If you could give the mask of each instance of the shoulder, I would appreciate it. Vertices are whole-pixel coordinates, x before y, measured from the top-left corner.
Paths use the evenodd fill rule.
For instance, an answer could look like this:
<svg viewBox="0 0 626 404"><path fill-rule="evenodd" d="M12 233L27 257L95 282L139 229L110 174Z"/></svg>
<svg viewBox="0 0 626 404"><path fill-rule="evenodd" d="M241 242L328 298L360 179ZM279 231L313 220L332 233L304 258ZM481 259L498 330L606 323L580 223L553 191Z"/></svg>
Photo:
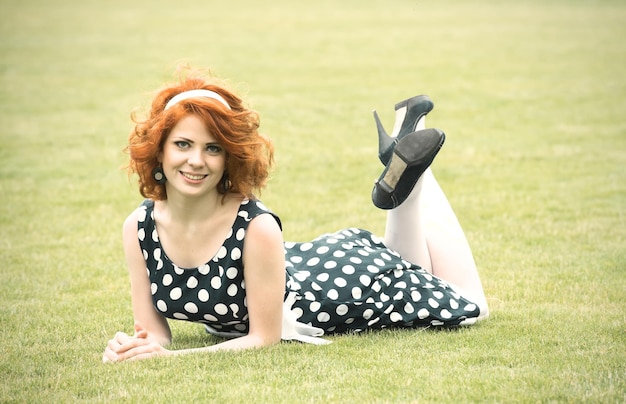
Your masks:
<svg viewBox="0 0 626 404"><path fill-rule="evenodd" d="M123 234L123 239L125 244L128 242L137 243L138 234L140 223L144 223L149 215L154 206L154 202L150 200L145 200L143 203L129 214L124 221L122 228Z"/></svg>
<svg viewBox="0 0 626 404"><path fill-rule="evenodd" d="M261 202L250 202L258 205L258 210L248 218L250 222L246 231L246 246L248 251L256 251L262 253L274 249L283 249L283 240L281 227L279 218L260 203Z"/></svg>
<svg viewBox="0 0 626 404"><path fill-rule="evenodd" d="M277 224L279 229L282 229L282 224L280 218L273 212L266 207L261 201L257 200L245 200L241 205L239 213L239 216L242 216L245 220L249 222L258 217L266 217L262 220L268 220L268 218L273 218L273 221Z"/></svg>

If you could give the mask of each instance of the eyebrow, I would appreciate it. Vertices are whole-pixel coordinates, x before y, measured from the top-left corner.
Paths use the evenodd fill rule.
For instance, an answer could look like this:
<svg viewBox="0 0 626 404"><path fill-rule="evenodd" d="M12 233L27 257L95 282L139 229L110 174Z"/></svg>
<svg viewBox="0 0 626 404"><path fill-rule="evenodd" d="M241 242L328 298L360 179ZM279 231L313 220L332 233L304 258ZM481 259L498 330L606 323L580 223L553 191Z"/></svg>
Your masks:
<svg viewBox="0 0 626 404"><path fill-rule="evenodd" d="M173 141L185 141L192 144L196 143L192 140L183 136L178 135L180 136L175 136L173 139ZM212 141L214 142L209 142L205 143L205 146L212 145L219 145L221 144L217 141Z"/></svg>

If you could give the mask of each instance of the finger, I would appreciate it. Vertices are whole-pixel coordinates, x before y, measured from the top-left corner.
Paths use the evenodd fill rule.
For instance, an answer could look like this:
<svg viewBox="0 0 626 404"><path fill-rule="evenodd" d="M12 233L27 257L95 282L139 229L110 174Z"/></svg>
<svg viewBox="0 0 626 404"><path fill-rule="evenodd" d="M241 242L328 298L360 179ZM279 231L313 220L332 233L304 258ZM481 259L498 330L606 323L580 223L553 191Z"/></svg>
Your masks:
<svg viewBox="0 0 626 404"><path fill-rule="evenodd" d="M127 348L122 353L118 352L118 361L126 360L141 359L145 359L149 357L157 356L162 348L159 344L152 342L145 342L147 340L136 340L129 343L123 348ZM139 343L143 341L146 343Z"/></svg>
<svg viewBox="0 0 626 404"><path fill-rule="evenodd" d="M114 341L115 339L119 344L123 344L131 339L131 338L128 334L121 332L117 332L114 337Z"/></svg>
<svg viewBox="0 0 626 404"><path fill-rule="evenodd" d="M104 352L102 360L103 360L103 363L117 362L118 360L118 356L114 351L107 347Z"/></svg>

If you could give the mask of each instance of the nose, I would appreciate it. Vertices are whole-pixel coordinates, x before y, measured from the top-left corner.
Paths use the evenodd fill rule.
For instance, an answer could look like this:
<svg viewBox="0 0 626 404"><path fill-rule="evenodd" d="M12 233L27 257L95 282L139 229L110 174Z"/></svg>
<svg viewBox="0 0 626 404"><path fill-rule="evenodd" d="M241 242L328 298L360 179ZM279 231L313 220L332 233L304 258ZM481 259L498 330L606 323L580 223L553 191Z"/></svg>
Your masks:
<svg viewBox="0 0 626 404"><path fill-rule="evenodd" d="M203 163L203 150L199 149L194 149L189 152L188 159L187 161L189 165L197 167L197 166L201 166Z"/></svg>

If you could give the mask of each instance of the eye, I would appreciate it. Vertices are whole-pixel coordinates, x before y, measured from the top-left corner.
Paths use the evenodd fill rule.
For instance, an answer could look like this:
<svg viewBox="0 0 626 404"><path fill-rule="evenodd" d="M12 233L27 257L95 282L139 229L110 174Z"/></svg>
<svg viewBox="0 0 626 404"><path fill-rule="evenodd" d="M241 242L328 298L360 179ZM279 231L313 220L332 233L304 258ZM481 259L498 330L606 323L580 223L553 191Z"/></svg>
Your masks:
<svg viewBox="0 0 626 404"><path fill-rule="evenodd" d="M177 140L179 141L175 141L174 144L175 145L179 148L184 149L189 147L190 146L189 142L182 140Z"/></svg>
<svg viewBox="0 0 626 404"><path fill-rule="evenodd" d="M206 151L212 154L218 154L222 152L223 151L222 147L216 144L210 144L206 146Z"/></svg>

